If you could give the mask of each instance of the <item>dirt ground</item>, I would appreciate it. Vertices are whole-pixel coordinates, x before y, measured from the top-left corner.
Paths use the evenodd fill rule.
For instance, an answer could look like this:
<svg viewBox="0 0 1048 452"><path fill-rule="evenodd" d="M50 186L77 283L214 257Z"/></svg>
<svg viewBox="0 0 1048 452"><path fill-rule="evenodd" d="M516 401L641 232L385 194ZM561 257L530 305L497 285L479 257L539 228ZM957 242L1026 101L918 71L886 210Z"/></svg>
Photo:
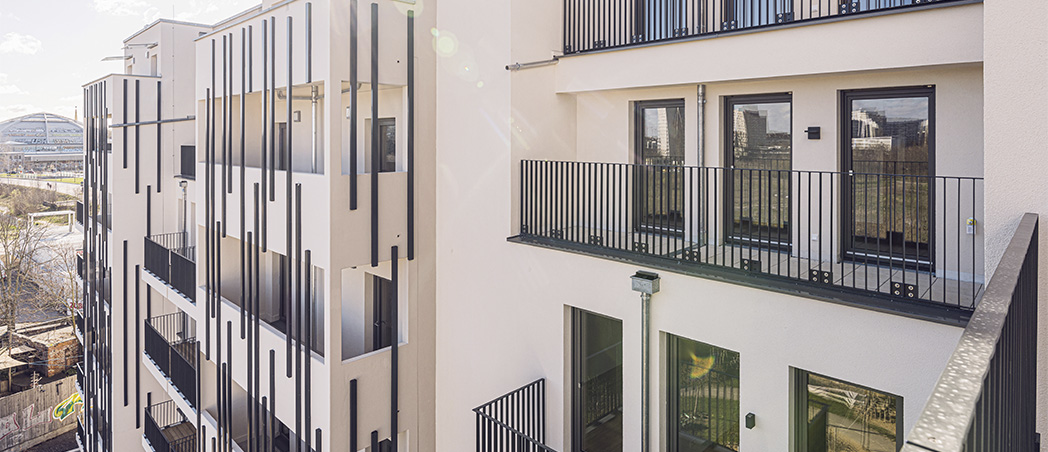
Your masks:
<svg viewBox="0 0 1048 452"><path fill-rule="evenodd" d="M26 450L26 452L65 452L78 450L78 446L76 440L76 431L75 429L53 439L35 446Z"/></svg>

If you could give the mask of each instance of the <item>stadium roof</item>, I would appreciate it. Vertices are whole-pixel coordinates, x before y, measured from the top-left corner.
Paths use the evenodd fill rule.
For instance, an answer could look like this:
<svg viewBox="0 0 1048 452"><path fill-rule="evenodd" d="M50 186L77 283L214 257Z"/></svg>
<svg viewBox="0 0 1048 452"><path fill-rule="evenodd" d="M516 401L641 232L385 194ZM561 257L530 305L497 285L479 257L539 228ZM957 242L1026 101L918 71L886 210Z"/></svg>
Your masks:
<svg viewBox="0 0 1048 452"><path fill-rule="evenodd" d="M0 123L0 144L27 152L83 150L83 126L72 119L63 116L41 112L10 119Z"/></svg>

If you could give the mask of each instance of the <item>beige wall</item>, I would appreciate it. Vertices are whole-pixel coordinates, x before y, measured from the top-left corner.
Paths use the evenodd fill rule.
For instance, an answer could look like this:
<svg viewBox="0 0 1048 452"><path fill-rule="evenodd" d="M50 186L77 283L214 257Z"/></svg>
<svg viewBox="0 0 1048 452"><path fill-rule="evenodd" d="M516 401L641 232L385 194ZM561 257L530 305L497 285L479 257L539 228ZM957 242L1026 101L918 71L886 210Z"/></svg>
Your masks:
<svg viewBox="0 0 1048 452"><path fill-rule="evenodd" d="M1043 24L1048 12L1048 3L1039 0L999 1L986 1L984 21L986 33L984 48L986 58L984 71L985 83L985 122L987 207L987 270L995 268L1024 212L1041 214L1039 289L1040 311L1039 321L1038 398L1038 429L1043 435L1048 434L1048 314L1048 248L1048 230L1043 223L1048 213L1048 183L1043 182L1048 169L1045 146L1048 141L1048 57L1048 28Z"/></svg>

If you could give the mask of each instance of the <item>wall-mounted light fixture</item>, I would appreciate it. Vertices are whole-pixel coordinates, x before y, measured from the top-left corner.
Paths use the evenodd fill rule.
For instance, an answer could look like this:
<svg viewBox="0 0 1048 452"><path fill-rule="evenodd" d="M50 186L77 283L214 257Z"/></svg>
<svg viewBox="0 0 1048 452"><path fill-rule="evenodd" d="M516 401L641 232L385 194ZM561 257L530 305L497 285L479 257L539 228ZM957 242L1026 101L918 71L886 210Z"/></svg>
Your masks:
<svg viewBox="0 0 1048 452"><path fill-rule="evenodd" d="M293 114L293 122L297 122L295 123L301 122L301 111L294 111Z"/></svg>

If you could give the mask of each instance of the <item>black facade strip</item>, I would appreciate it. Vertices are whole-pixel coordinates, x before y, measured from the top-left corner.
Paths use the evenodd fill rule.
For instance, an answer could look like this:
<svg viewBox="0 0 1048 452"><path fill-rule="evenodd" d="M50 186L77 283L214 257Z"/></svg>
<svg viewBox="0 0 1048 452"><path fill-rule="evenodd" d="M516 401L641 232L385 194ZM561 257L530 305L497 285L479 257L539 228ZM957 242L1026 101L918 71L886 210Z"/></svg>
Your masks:
<svg viewBox="0 0 1048 452"><path fill-rule="evenodd" d="M414 23L414 10L408 10L407 15L407 148L407 259L414 260L415 244L415 217L414 213L415 195L414 165L415 105L414 92L415 88Z"/></svg>
<svg viewBox="0 0 1048 452"><path fill-rule="evenodd" d="M126 78L122 80L122 112L121 121L127 121L127 110L128 82ZM122 168L126 170L128 166L127 135L127 128L122 128ZM116 125L111 127L117 127Z"/></svg>
<svg viewBox="0 0 1048 452"><path fill-rule="evenodd" d="M151 186L147 185L146 202L146 237L152 236L151 229L152 209L151 194Z"/></svg>
<svg viewBox="0 0 1048 452"><path fill-rule="evenodd" d="M226 438L225 446L227 451L232 452L233 430L233 401L232 397L233 373L232 343L233 333L232 334L233 327L231 321L227 321L227 353L226 357L227 361L226 367L225 394L225 400Z"/></svg>
<svg viewBox="0 0 1048 452"><path fill-rule="evenodd" d="M139 194L140 192L140 127L135 125L135 193ZM140 80L135 79L135 122L140 123Z"/></svg>
<svg viewBox="0 0 1048 452"><path fill-rule="evenodd" d="M140 264L135 266L135 360L136 364L135 369L135 377L136 429L141 428L141 415L142 407L140 402L141 386L140 384L141 380L140 374L141 368L140 356L141 358L141 330L142 318L140 312L140 292L141 270Z"/></svg>
<svg viewBox="0 0 1048 452"><path fill-rule="evenodd" d="M262 75L263 79L262 90L262 115L263 121L262 125L261 148L261 195L262 201L261 206L256 202L256 210L261 207L262 215L262 227L259 239L263 253L267 251L267 226L266 224L268 199L266 195L268 170L267 166L269 147L268 149L267 132L269 129L269 111L267 107L268 99L272 94L268 89L268 72L267 67L271 64L268 58L268 21L263 18L262 25Z"/></svg>
<svg viewBox="0 0 1048 452"><path fill-rule="evenodd" d="M304 314L305 326L304 336L305 340L305 348L304 388L305 398L304 405L306 449L308 451L312 450L311 437L307 434L312 430L311 415L311 358L313 346L312 339L312 304L313 300L312 291L312 263L310 250L305 250L305 296ZM319 440L317 444L319 448Z"/></svg>
<svg viewBox="0 0 1048 452"><path fill-rule="evenodd" d="M306 73L306 83L312 83L312 6L311 2L306 2L305 7L305 41L306 65L305 69ZM308 434L307 437L307 445L308 443Z"/></svg>
<svg viewBox="0 0 1048 452"><path fill-rule="evenodd" d="M226 238L227 210L227 202L226 191L230 182L227 177L227 167L230 163L227 154L229 150L227 146L228 142L227 135L231 135L232 131L228 129L229 122L230 92L228 88L228 41L227 36L223 34L222 39L223 46L222 49L222 105L221 166L221 213L222 225L220 228L222 238ZM220 329L221 324L217 325ZM220 249L220 246L215 248Z"/></svg>
<svg viewBox="0 0 1048 452"><path fill-rule="evenodd" d="M128 257L128 242L124 239L122 247L122 253L123 257L121 265L123 281L122 287L123 313L123 318L122 333L124 338L123 343L123 404L125 408L129 405L128 351L129 341L127 337L128 327L128 313L129 309L128 294L128 273L127 269Z"/></svg>
<svg viewBox="0 0 1048 452"><path fill-rule="evenodd" d="M156 148L157 157L156 168L156 192L161 193L161 184L162 178L161 174L162 166L162 119L162 86L161 81L157 81L157 91L156 95L157 109L157 121Z"/></svg>
<svg viewBox="0 0 1048 452"><path fill-rule="evenodd" d="M233 135L234 131L233 116L233 108L234 108L232 96L234 93L234 36L231 31L228 35L229 39L228 65L228 70L226 98L228 99L227 106L228 104L226 117L229 132L227 138L228 142L225 168L228 173L228 183L226 187L226 193L233 194L233 159L234 149ZM223 220L227 219L223 216Z"/></svg>
<svg viewBox="0 0 1048 452"><path fill-rule="evenodd" d="M270 381L269 394L269 409L267 426L268 430L265 436L267 439L267 452L273 452L274 448L273 441L268 439L273 437L273 434L276 429L274 424L275 418L275 373L275 350L270 349L269 354L270 370L269 383Z"/></svg>
<svg viewBox="0 0 1048 452"><path fill-rule="evenodd" d="M355 451L359 450L357 444L358 429L357 408L357 380L353 378L350 382L350 404L349 408L350 410L349 421L350 451Z"/></svg>
<svg viewBox="0 0 1048 452"><path fill-rule="evenodd" d="M247 28L247 39L246 37L247 45L246 57L247 61L246 63L247 69L247 92L253 92L253 26L249 25Z"/></svg>
<svg viewBox="0 0 1048 452"><path fill-rule="evenodd" d="M245 191L246 185L246 139L246 76L247 42L245 29L241 29L241 85L240 108L240 219L241 265L241 321L240 330L241 340L246 338L246 314L245 310L247 289L247 273L245 273L246 247L244 239L246 228L246 195Z"/></svg>
<svg viewBox="0 0 1048 452"><path fill-rule="evenodd" d="M295 313L294 319L295 363L296 407L296 422L295 433L301 441L302 435L302 406L303 386L306 382L302 378L302 362L303 348L302 344L304 320L303 311L302 252L301 221L301 184L295 184L295 273L296 283L294 287Z"/></svg>
<svg viewBox="0 0 1048 452"><path fill-rule="evenodd" d="M398 449L399 379L398 381L399 368L399 295L398 270L398 246L391 246L391 284L393 292L392 303L390 308L392 328L391 349L391 418L390 422L391 428L391 445L390 450L397 451Z"/></svg>
<svg viewBox="0 0 1048 452"><path fill-rule="evenodd" d="M270 118L270 145L269 149L270 153L269 195L269 201L275 202L275 173L277 164L276 153L276 138L277 133L276 122L276 98L277 94L276 85L276 20L274 16L270 16L270 22L271 26L270 31L270 94L269 98ZM267 222L268 218L264 214L263 219L264 224ZM266 240L265 234L263 240Z"/></svg>
<svg viewBox="0 0 1048 452"><path fill-rule="evenodd" d="M376 267L379 261L378 254L379 247L378 240L379 217L378 213L379 205L378 181L380 165L379 126L378 67L379 63L378 56L379 25L378 20L378 3L371 3L371 66L370 70L371 76L370 82L371 96L371 185L371 267Z"/></svg>
<svg viewBox="0 0 1048 452"><path fill-rule="evenodd" d="M211 133L210 124L211 124L210 115L211 89L206 89L205 108L205 163L206 163L204 172L205 184L204 198L205 204L205 217L204 221L205 227L205 252L202 260L205 266L205 358L210 361L210 322L206 318L211 315L211 297L210 258L211 242L210 203L211 181L210 177L211 159L211 154L210 137Z"/></svg>
<svg viewBox="0 0 1048 452"><path fill-rule="evenodd" d="M349 141L350 149L349 163L350 189L350 210L357 210L357 148L357 119L358 111L357 98L359 86L358 73L358 31L357 0L350 0L350 7L350 107Z"/></svg>
<svg viewBox="0 0 1048 452"><path fill-rule="evenodd" d="M287 25L286 68L287 72L286 105L286 128L285 137L286 165L285 169L286 175L286 251L287 261L286 298L288 302L286 342L286 373L288 378L292 377L292 367L293 363L292 350L292 338L296 317L293 317L292 301L293 279L291 268L293 254L292 229L293 210L292 203L292 119L293 112L292 108L293 52L293 41L292 37L293 17L286 17ZM296 435L300 434L301 430L297 430Z"/></svg>
<svg viewBox="0 0 1048 452"><path fill-rule="evenodd" d="M260 263L259 250L256 242L251 248L254 260L254 270L253 274L254 290L255 296L253 300L253 336L255 339L255 344L250 353L254 356L254 367L253 371L254 379L255 395L256 401L261 394L260 376L261 356L259 343L260 323L260 303L261 299L260 284ZM260 196L260 184L255 182L254 187L254 226L253 230L257 232L259 229L259 216L258 207L260 202L266 202ZM257 403L252 410L256 427L261 422L260 413Z"/></svg>

